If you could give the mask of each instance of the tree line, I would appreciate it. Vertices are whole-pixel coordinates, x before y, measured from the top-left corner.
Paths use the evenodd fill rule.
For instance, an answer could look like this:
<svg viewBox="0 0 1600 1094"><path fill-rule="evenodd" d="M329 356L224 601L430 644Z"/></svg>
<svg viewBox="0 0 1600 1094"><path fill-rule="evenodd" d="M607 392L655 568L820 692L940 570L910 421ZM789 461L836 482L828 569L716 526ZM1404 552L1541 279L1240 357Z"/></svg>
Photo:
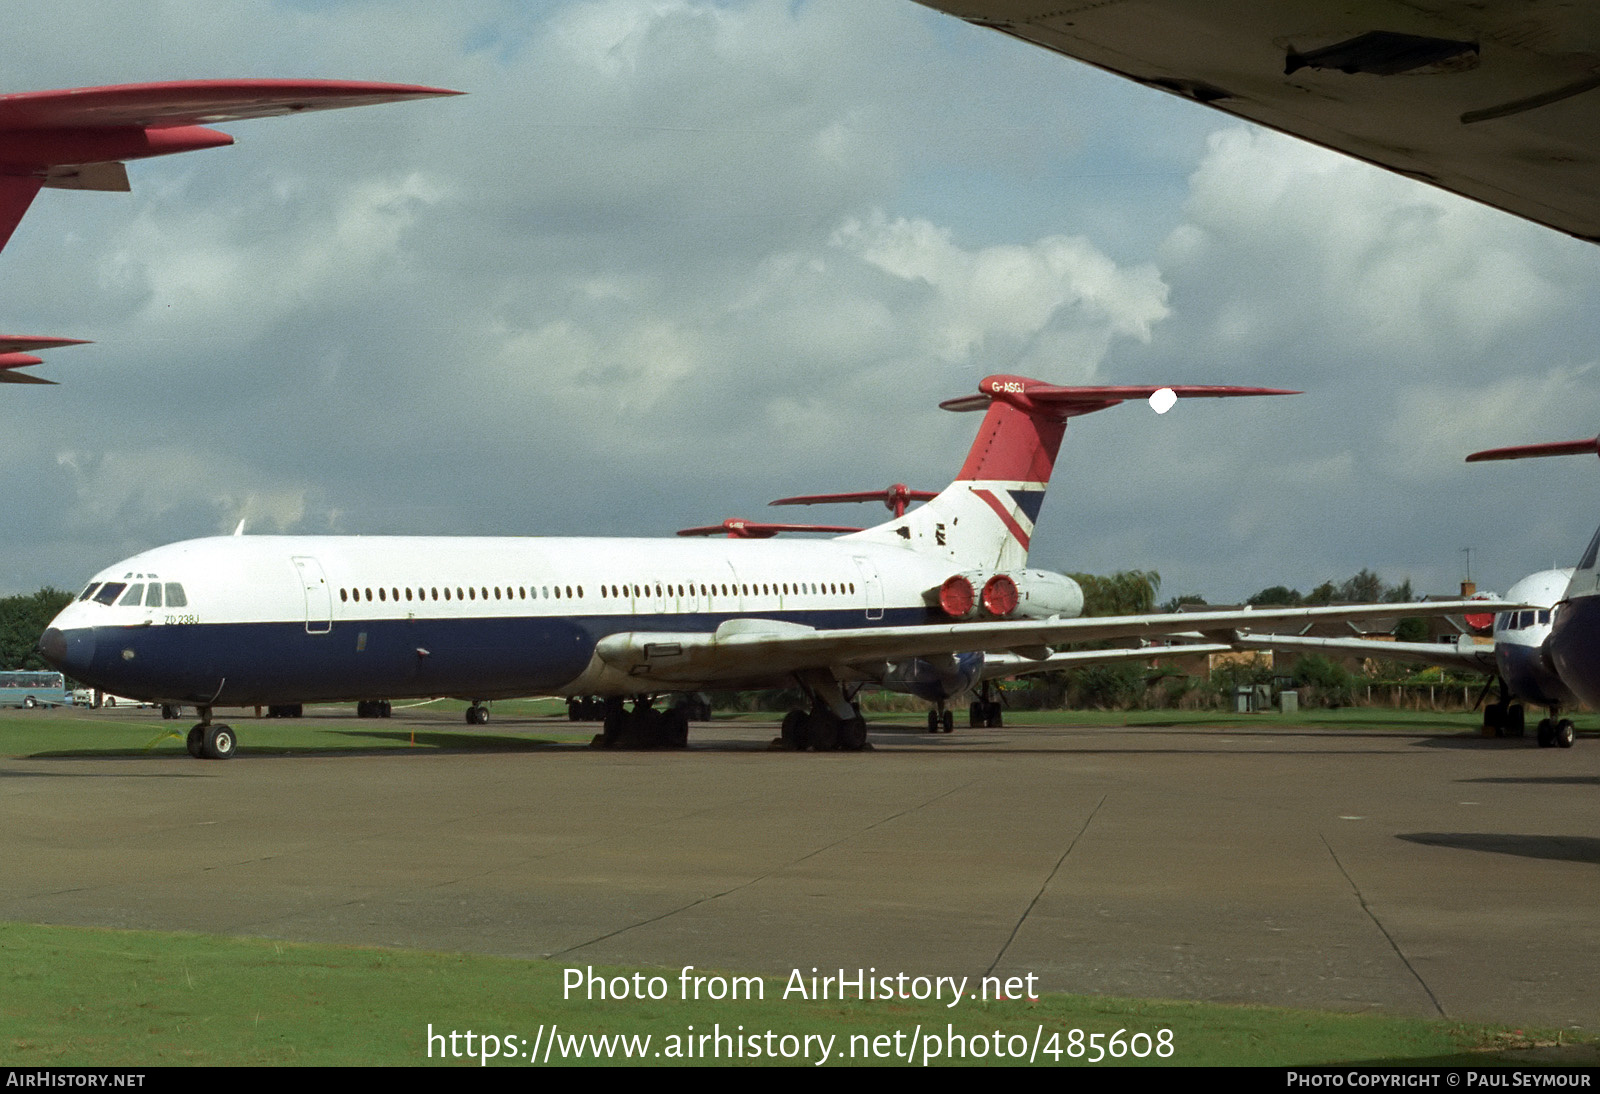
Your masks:
<svg viewBox="0 0 1600 1094"><path fill-rule="evenodd" d="M37 641L52 619L73 600L73 594L48 586L34 593L0 598L0 670L48 669L49 667L36 652Z"/></svg>

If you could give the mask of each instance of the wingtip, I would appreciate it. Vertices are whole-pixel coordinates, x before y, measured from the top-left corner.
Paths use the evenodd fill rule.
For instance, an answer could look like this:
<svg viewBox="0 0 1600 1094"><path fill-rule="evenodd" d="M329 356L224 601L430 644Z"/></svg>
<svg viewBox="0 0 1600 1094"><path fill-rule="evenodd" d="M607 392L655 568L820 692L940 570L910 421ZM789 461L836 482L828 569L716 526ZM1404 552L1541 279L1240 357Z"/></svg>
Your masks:
<svg viewBox="0 0 1600 1094"><path fill-rule="evenodd" d="M1568 455L1600 454L1600 436L1580 440L1505 447L1478 451L1468 455L1464 460L1469 463L1510 460Z"/></svg>

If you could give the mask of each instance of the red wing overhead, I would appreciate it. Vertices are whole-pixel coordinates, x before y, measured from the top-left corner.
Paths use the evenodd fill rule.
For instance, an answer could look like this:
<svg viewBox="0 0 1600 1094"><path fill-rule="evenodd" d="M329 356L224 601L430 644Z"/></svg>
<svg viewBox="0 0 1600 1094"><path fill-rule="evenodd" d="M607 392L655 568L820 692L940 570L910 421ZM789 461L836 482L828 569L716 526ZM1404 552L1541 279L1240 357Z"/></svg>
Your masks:
<svg viewBox="0 0 1600 1094"><path fill-rule="evenodd" d="M41 187L127 191L129 187L123 161L232 144L234 138L206 126L239 120L456 94L448 90L410 85L347 81L254 79L172 82L32 92L0 96L0 249L5 245Z"/></svg>
<svg viewBox="0 0 1600 1094"><path fill-rule="evenodd" d="M1600 233L1600 5L1550 0L1159 0L917 0L929 6L1172 93L1430 183L1592 242Z"/></svg>
<svg viewBox="0 0 1600 1094"><path fill-rule="evenodd" d="M24 384L51 385L57 383L18 370L42 363L42 359L33 352L73 345L89 344L84 340L43 336L0 335L0 384Z"/></svg>
<svg viewBox="0 0 1600 1094"><path fill-rule="evenodd" d="M717 525L701 526L679 530L676 534L683 537L700 536L725 536L736 539L761 539L772 538L781 533L814 533L845 534L863 531L858 527L760 522L738 518L729 518Z"/></svg>
<svg viewBox="0 0 1600 1094"><path fill-rule="evenodd" d="M767 504L774 506L873 502L881 502L897 518L903 516L911 501L929 501L937 496L937 492L912 489L901 483L896 483L883 490L794 496L778 499Z"/></svg>
<svg viewBox="0 0 1600 1094"><path fill-rule="evenodd" d="M1466 462L1475 462L1519 459L1565 455L1580 455L1600 453L1600 437L1564 442L1549 442L1538 444L1500 448L1475 452L1466 457Z"/></svg>

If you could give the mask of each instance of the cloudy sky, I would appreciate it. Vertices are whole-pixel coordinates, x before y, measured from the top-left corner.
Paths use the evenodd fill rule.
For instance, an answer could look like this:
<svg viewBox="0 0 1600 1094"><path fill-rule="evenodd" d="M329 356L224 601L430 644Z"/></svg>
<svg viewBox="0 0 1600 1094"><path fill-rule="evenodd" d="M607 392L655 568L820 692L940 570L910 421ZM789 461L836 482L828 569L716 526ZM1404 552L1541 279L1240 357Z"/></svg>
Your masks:
<svg viewBox="0 0 1600 1094"><path fill-rule="evenodd" d="M900 0L416 0L57 1L11 5L0 49L0 91L226 76L371 78L455 87L467 97L229 125L236 147L131 164L132 195L45 191L0 258L0 330L92 338L96 345L54 352L39 370L63 385L3 390L0 592L79 586L95 569L156 543L229 531L376 534L660 534L729 516L761 517L785 493L947 483L978 421L935 409L997 371L1068 383L1239 383L1304 388L1295 399L1183 403L1164 418L1133 404L1073 423L1034 545L1034 564L1076 570L1156 569L1164 596L1195 592L1220 602L1278 583L1304 588L1369 567L1432 592L1454 588L1468 547L1480 586L1503 589L1528 571L1577 557L1595 522L1600 474L1583 459L1465 467L1476 447L1593 435L1600 427L1600 249L1098 72ZM882 510L839 508L809 515L850 524Z"/></svg>

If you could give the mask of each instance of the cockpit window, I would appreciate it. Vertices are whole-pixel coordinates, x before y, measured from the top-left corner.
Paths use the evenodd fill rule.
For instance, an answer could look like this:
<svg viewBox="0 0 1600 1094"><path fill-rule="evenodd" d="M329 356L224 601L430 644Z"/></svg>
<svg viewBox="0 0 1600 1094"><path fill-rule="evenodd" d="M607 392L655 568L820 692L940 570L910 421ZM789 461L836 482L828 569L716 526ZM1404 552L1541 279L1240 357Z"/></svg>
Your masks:
<svg viewBox="0 0 1600 1094"><path fill-rule="evenodd" d="M112 605L127 586L126 582L107 582L101 587L99 592L92 598L95 602L107 605Z"/></svg>
<svg viewBox="0 0 1600 1094"><path fill-rule="evenodd" d="M126 594L119 603L119 606L137 606L141 604L144 588L143 583L138 583L131 586Z"/></svg>
<svg viewBox="0 0 1600 1094"><path fill-rule="evenodd" d="M179 583L169 582L165 583L166 605L171 608L188 606L183 586Z"/></svg>
<svg viewBox="0 0 1600 1094"><path fill-rule="evenodd" d="M89 584L78 599L81 601L88 600L99 587L99 582Z"/></svg>
<svg viewBox="0 0 1600 1094"><path fill-rule="evenodd" d="M151 582L148 586L145 601L145 606L150 607L162 607L162 585L158 582Z"/></svg>

